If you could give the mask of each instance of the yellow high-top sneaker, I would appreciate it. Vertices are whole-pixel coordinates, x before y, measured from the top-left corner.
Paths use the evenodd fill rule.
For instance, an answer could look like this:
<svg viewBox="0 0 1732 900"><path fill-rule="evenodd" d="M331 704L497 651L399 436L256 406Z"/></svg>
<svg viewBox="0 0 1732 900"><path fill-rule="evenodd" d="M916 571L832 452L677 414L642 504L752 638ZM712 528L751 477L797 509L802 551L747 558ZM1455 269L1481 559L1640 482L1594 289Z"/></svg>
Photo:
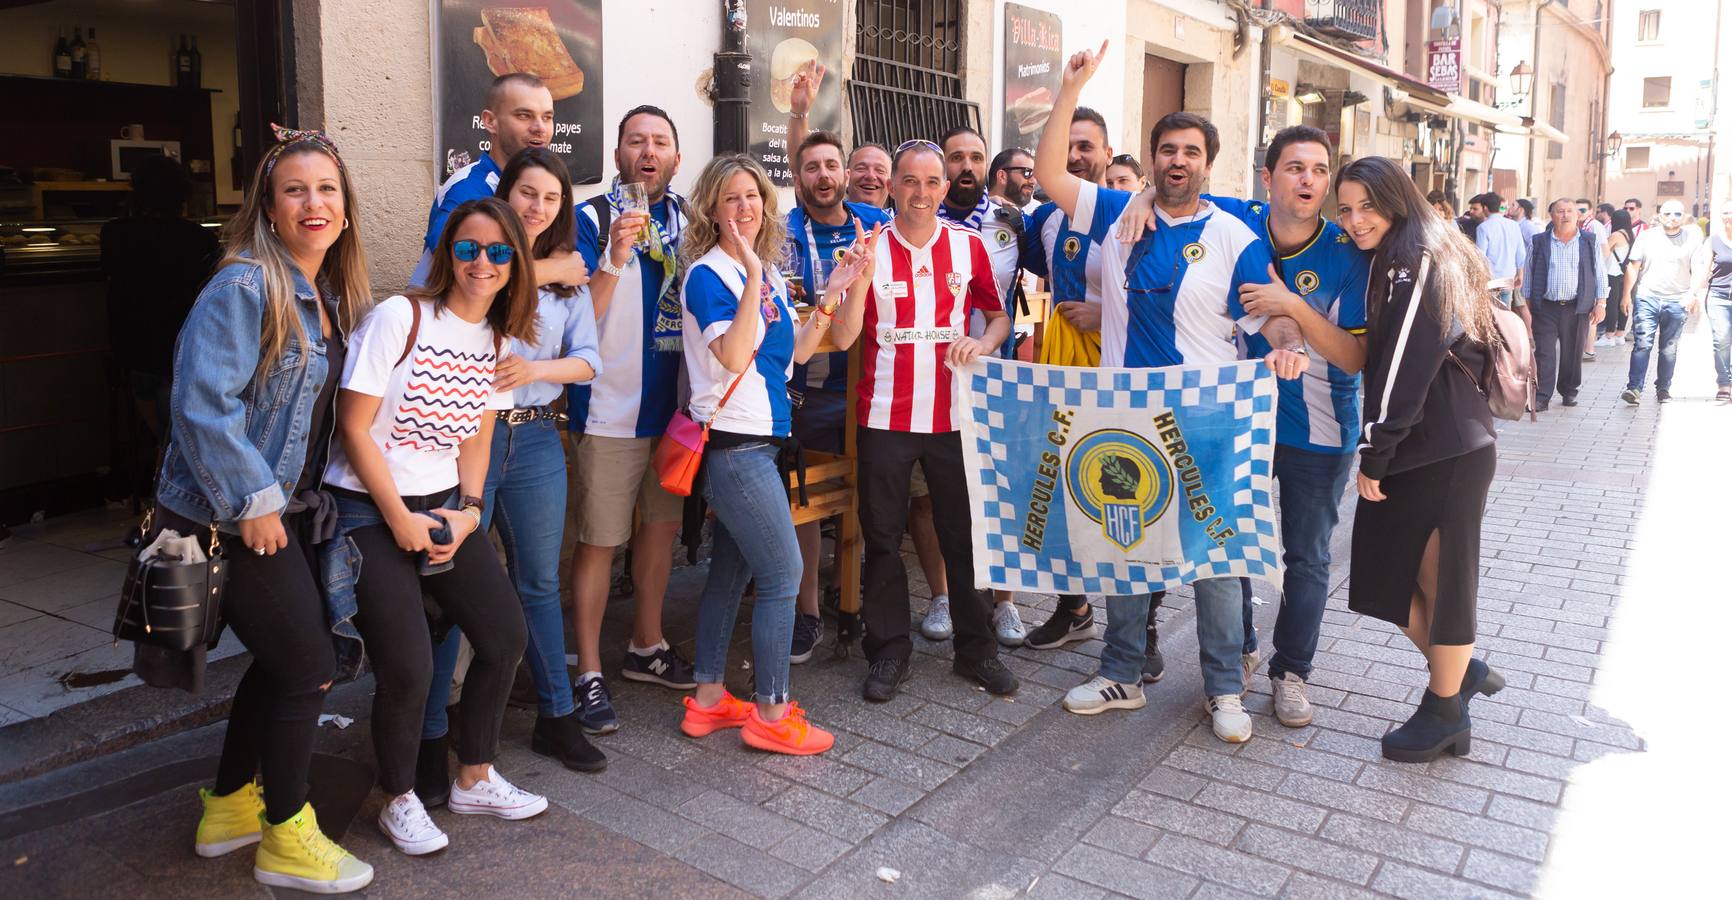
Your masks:
<svg viewBox="0 0 1732 900"><path fill-rule="evenodd" d="M287 821L276 825L264 824L262 840L256 854L254 874L257 881L268 886L289 888L315 893L335 894L359 890L371 882L374 872L371 866L357 859L322 833L316 821L314 809L309 803Z"/></svg>
<svg viewBox="0 0 1732 900"><path fill-rule="evenodd" d="M223 855L261 840L262 817L265 809L259 785L255 780L226 796L215 796L210 789L199 789L204 810L196 832L195 851L201 857L211 858Z"/></svg>

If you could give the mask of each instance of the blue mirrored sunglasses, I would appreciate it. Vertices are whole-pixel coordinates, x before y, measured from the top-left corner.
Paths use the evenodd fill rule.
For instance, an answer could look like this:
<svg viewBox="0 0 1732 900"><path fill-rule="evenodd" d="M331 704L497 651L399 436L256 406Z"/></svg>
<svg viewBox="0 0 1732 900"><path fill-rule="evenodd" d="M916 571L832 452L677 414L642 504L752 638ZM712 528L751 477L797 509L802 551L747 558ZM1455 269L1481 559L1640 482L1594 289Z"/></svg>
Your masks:
<svg viewBox="0 0 1732 900"><path fill-rule="evenodd" d="M505 265L513 259L514 250L508 243L496 242L482 246L478 241L466 239L454 242L452 246L453 256L460 262L471 262L478 258L484 248L489 262L496 265Z"/></svg>

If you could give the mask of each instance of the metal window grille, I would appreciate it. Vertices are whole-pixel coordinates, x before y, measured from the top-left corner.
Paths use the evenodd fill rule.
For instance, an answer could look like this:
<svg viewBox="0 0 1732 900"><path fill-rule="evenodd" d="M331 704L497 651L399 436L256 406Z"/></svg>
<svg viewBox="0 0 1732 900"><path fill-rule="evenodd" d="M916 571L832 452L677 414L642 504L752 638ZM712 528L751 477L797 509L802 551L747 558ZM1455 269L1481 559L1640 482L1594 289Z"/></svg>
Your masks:
<svg viewBox="0 0 1732 900"><path fill-rule="evenodd" d="M1376 38L1378 31L1378 19L1382 4L1381 0L1309 0L1306 4L1306 23L1329 36L1355 41L1370 40Z"/></svg>
<svg viewBox="0 0 1732 900"><path fill-rule="evenodd" d="M911 138L936 139L953 126L965 125L980 130L981 124L979 105L963 99L963 31L966 12L962 0L856 0L856 60L848 86L855 144L876 142L892 148Z"/></svg>

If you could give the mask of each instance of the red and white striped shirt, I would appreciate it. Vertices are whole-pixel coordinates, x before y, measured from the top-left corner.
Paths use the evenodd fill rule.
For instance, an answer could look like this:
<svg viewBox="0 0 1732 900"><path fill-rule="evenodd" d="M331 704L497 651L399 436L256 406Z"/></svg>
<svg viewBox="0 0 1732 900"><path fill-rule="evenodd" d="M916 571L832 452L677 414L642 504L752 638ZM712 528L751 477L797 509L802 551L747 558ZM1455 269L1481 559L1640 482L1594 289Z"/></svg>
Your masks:
<svg viewBox="0 0 1732 900"><path fill-rule="evenodd" d="M862 374L858 384L858 425L883 430L937 434L957 429L952 411L952 374L945 360L951 343L968 334L970 311L1002 309L988 251L978 234L940 220L925 246L913 246L898 232L894 219L876 248L877 258L873 283L867 293L862 340L864 354Z"/></svg>

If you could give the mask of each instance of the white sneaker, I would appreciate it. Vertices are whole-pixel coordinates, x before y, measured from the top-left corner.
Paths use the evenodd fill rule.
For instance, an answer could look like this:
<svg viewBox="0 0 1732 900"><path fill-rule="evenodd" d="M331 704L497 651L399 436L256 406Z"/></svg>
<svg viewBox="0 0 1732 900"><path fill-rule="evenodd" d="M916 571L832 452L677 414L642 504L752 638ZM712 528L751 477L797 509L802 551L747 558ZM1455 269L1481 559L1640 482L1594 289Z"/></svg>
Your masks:
<svg viewBox="0 0 1732 900"><path fill-rule="evenodd" d="M497 770L490 767L488 776L479 780L471 788L465 789L453 782L448 803L450 812L467 815L490 815L509 820L527 819L542 813L548 805L545 797L525 791L511 784Z"/></svg>
<svg viewBox="0 0 1732 900"><path fill-rule="evenodd" d="M1218 738L1229 743L1243 743L1249 740L1253 731L1253 723L1250 717L1244 710L1239 696L1229 694L1207 698L1207 707L1211 715L1213 731Z"/></svg>
<svg viewBox="0 0 1732 900"><path fill-rule="evenodd" d="M1599 347L1609 347L1617 345L1615 339L1610 336L1601 336L1594 342L1594 346Z"/></svg>
<svg viewBox="0 0 1732 900"><path fill-rule="evenodd" d="M1286 727L1298 728L1311 724L1313 717L1312 708L1305 693L1305 681L1289 671L1279 679L1271 679L1275 715L1278 721Z"/></svg>
<svg viewBox="0 0 1732 900"><path fill-rule="evenodd" d="M1024 643L1027 637L1027 632L1016 606L1012 603L996 604L992 618L992 623L997 641L1004 647L1018 647Z"/></svg>
<svg viewBox="0 0 1732 900"><path fill-rule="evenodd" d="M949 605L949 598L943 594L934 598L921 625L921 632L928 640L941 641L951 639L954 630Z"/></svg>
<svg viewBox="0 0 1732 900"><path fill-rule="evenodd" d="M1086 682L1069 690L1061 702L1064 709L1082 715L1094 715L1112 709L1139 709L1147 705L1140 681L1132 683L1120 683L1098 674Z"/></svg>
<svg viewBox="0 0 1732 900"><path fill-rule="evenodd" d="M1260 663L1260 656L1258 652L1254 652L1247 654L1242 654L1242 682L1240 696L1242 697L1248 692L1252 677Z"/></svg>
<svg viewBox="0 0 1732 900"><path fill-rule="evenodd" d="M412 791L394 798L382 809L378 819L379 828L403 853L410 855L422 855L431 853L445 848L449 842L448 836L437 827L428 814L419 798Z"/></svg>

